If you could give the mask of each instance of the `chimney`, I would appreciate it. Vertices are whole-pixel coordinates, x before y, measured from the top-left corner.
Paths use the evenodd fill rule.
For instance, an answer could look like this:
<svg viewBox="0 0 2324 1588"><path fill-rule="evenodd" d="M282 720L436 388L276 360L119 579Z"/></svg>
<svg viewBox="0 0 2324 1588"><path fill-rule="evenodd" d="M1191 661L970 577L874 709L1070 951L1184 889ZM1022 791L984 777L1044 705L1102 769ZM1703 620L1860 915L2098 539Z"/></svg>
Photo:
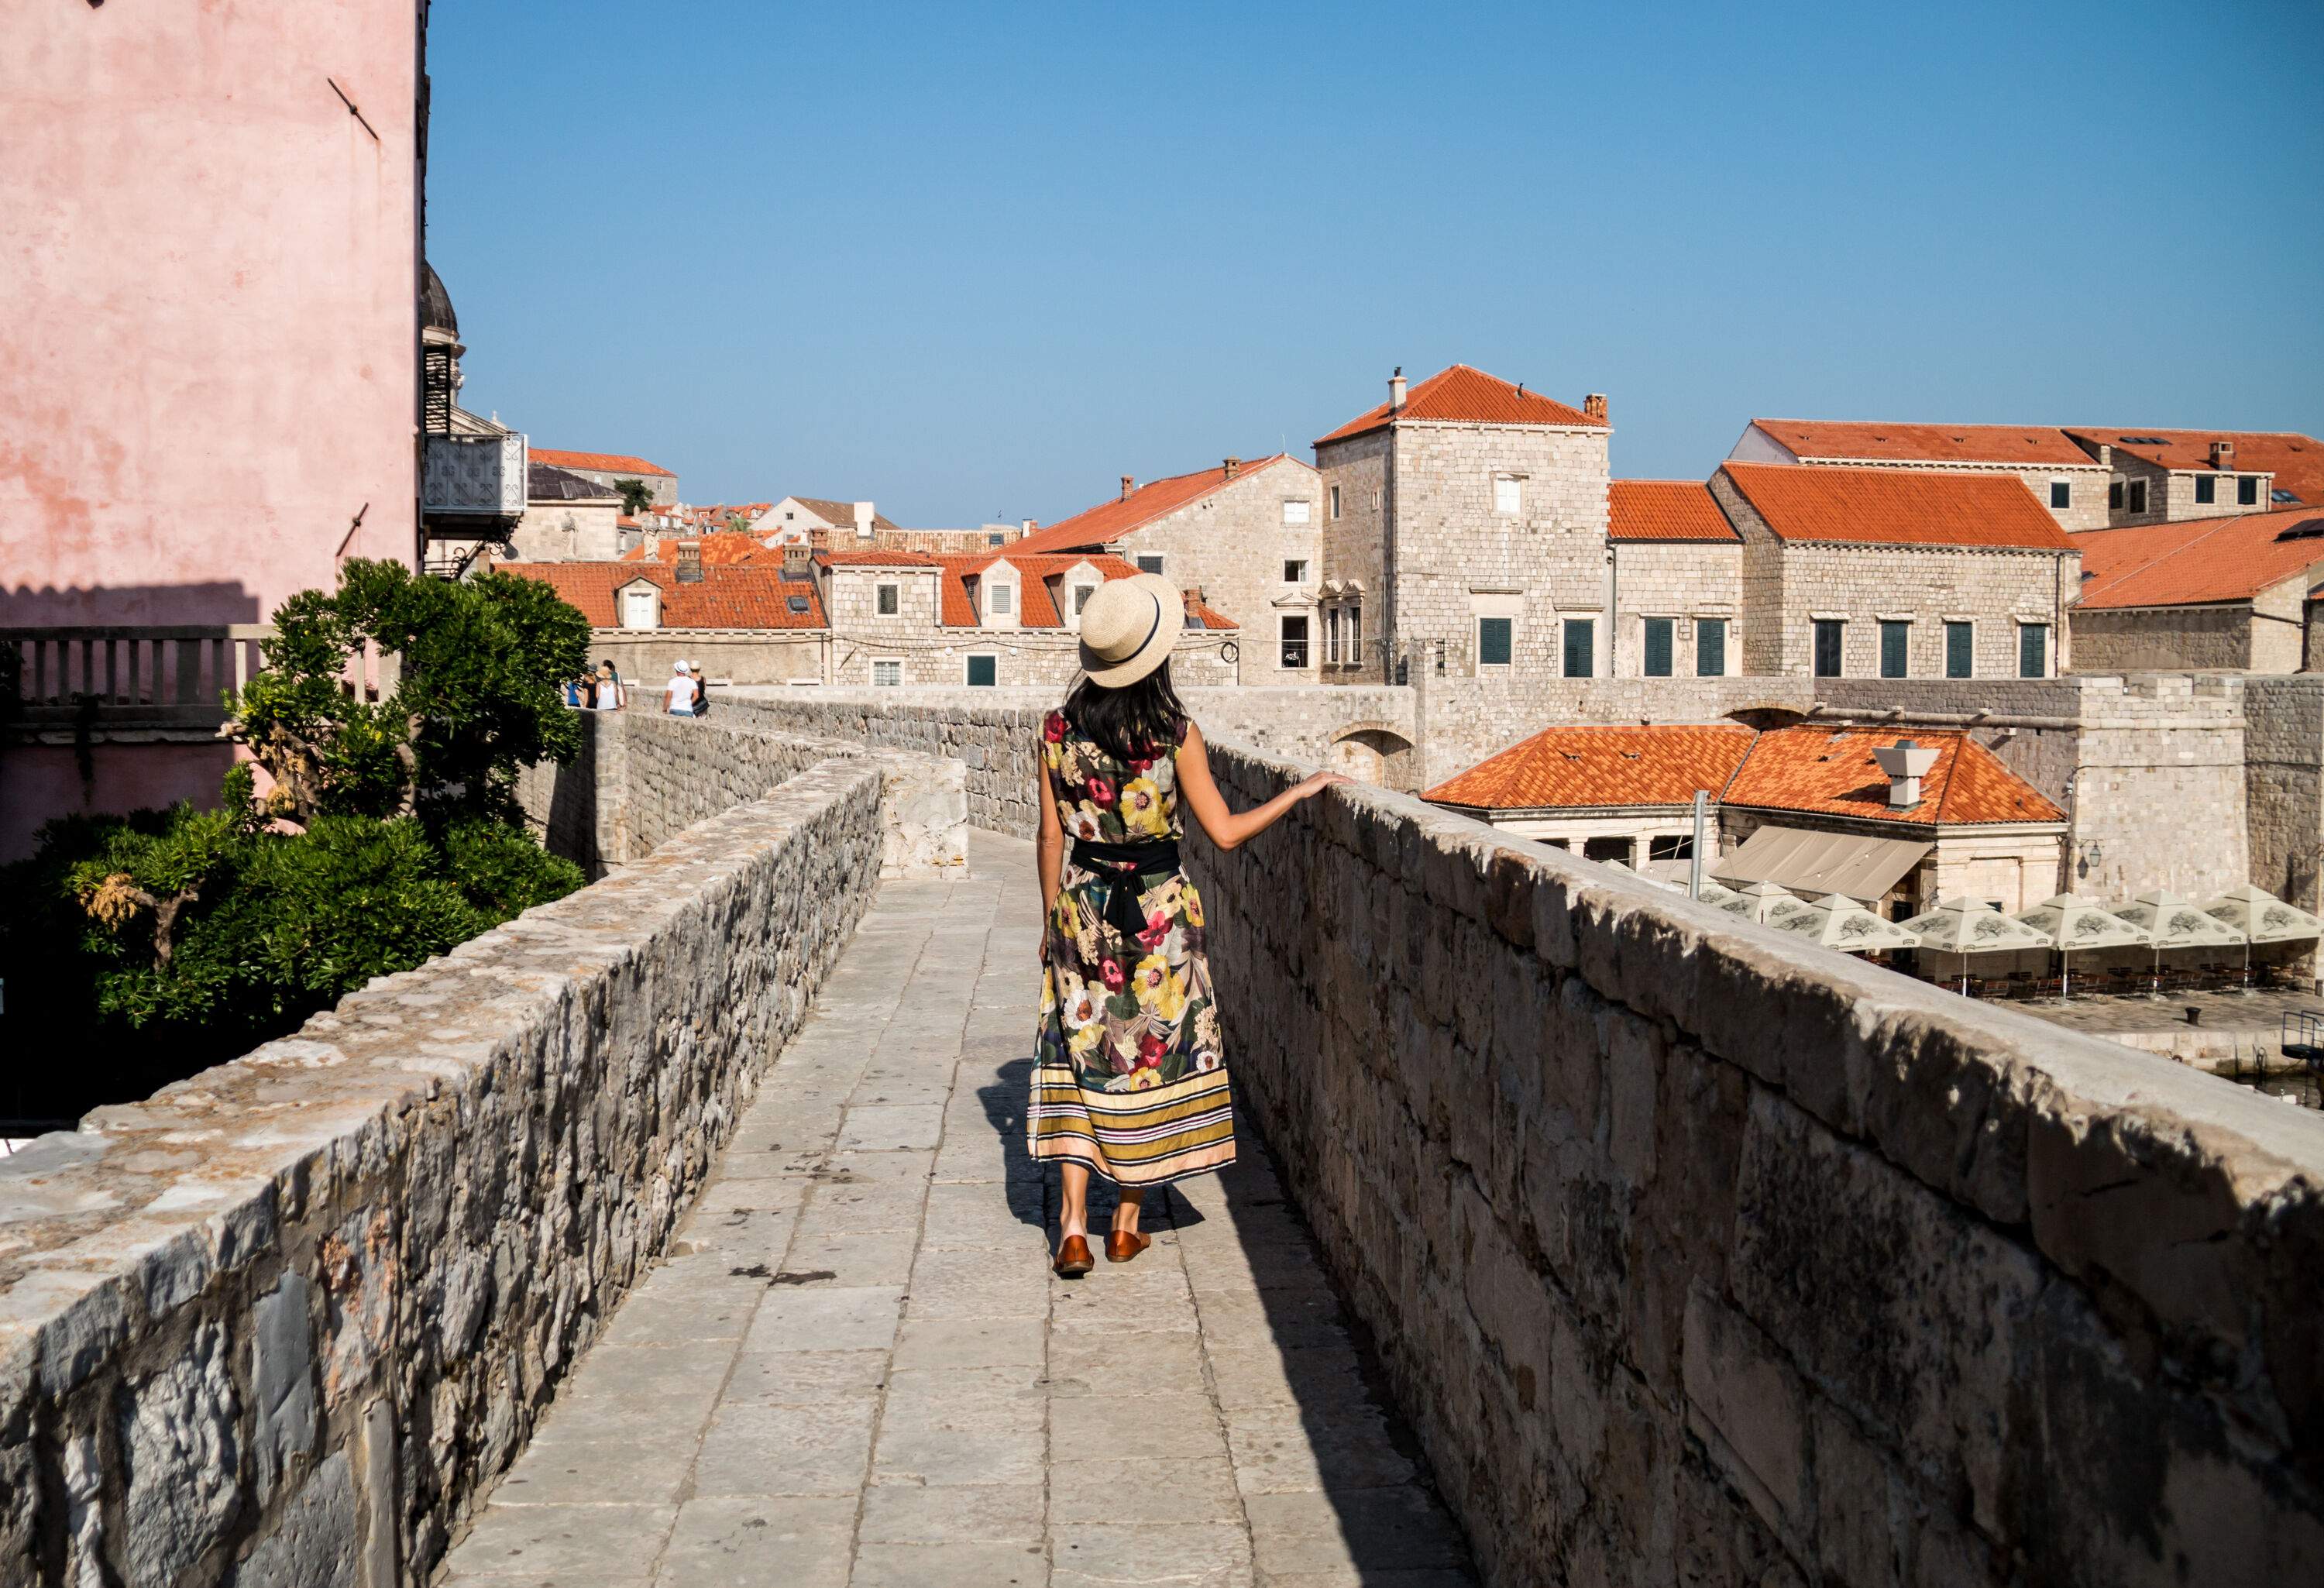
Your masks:
<svg viewBox="0 0 2324 1588"><path fill-rule="evenodd" d="M1230 481L1236 478L1240 469L1242 460L1237 457L1229 456L1223 459L1223 478Z"/></svg>
<svg viewBox="0 0 2324 1588"><path fill-rule="evenodd" d="M1190 623L1200 623L1197 609L1204 604L1204 593L1201 586L1185 586L1182 591L1182 601L1185 620Z"/></svg>
<svg viewBox="0 0 2324 1588"><path fill-rule="evenodd" d="M1406 401L1406 383L1400 366L1397 366L1388 382L1390 397L1388 406L1391 412L1401 411Z"/></svg>
<svg viewBox="0 0 2324 1588"><path fill-rule="evenodd" d="M1919 747L1914 740L1904 738L1891 747L1874 749L1875 760L1890 780L1889 805L1892 809L1906 809L1917 805L1922 799L1921 781L1933 765L1938 756L1937 750Z"/></svg>
<svg viewBox="0 0 2324 1588"><path fill-rule="evenodd" d="M869 539L872 536L875 514L873 503L866 501L853 503L854 531L858 539Z"/></svg>
<svg viewBox="0 0 2324 1588"><path fill-rule="evenodd" d="M1038 521L1028 518L1021 521L1020 532L1020 538L1031 537L1038 528Z"/></svg>
<svg viewBox="0 0 2324 1588"><path fill-rule="evenodd" d="M782 548L782 572L785 578L798 578L806 577L809 568L812 554L811 548L803 540L794 540L784 544Z"/></svg>
<svg viewBox="0 0 2324 1588"><path fill-rule="evenodd" d="M2236 444L2227 440L2215 440L2210 443L2209 453L2211 466L2216 470L2225 470L2233 468L2235 464Z"/></svg>
<svg viewBox="0 0 2324 1588"><path fill-rule="evenodd" d="M678 543L675 576L676 581L681 583L701 583L704 577L699 540L685 540Z"/></svg>
<svg viewBox="0 0 2324 1588"><path fill-rule="evenodd" d="M1137 488L1133 475L1124 475L1120 477L1120 499L1126 501Z"/></svg>
<svg viewBox="0 0 2324 1588"><path fill-rule="evenodd" d="M1602 422L1608 420L1608 399L1605 393L1590 393L1584 397L1583 411L1586 416Z"/></svg>

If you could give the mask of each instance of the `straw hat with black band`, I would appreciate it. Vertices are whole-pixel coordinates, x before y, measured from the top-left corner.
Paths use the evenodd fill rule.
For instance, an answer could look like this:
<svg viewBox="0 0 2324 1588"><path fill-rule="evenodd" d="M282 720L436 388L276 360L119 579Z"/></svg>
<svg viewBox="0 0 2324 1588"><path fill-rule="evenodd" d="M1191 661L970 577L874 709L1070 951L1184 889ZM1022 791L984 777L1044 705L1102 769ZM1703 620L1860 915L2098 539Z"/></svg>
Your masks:
<svg viewBox="0 0 2324 1588"><path fill-rule="evenodd" d="M1091 681L1103 688L1120 688L1148 676L1167 661L1185 622L1182 598L1168 580L1159 575L1145 574L1107 581L1090 596L1081 614L1079 660Z"/></svg>

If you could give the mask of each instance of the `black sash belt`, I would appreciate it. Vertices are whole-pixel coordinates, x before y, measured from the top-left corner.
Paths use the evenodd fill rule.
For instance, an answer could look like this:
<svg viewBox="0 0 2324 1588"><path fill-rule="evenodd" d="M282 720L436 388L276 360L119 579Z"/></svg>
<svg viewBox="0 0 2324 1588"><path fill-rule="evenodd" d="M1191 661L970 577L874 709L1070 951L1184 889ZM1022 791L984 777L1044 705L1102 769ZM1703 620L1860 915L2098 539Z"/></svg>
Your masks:
<svg viewBox="0 0 2324 1588"><path fill-rule="evenodd" d="M1109 843L1076 838L1073 841L1072 858L1077 865L1102 875L1106 894L1100 915L1127 943L1134 941L1148 925L1139 909L1140 881L1144 876L1170 873L1180 868L1180 847L1174 838L1131 843Z"/></svg>

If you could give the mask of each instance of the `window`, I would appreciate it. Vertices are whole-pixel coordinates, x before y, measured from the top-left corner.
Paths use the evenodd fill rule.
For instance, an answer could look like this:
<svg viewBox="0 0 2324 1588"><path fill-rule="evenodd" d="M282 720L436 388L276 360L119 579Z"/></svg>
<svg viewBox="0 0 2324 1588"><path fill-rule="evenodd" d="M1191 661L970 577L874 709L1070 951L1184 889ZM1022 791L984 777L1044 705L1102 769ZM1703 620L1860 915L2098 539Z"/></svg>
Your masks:
<svg viewBox="0 0 2324 1588"><path fill-rule="evenodd" d="M1667 861L1692 860L1693 856L1693 842L1691 835L1673 835L1648 837L1648 861Z"/></svg>
<svg viewBox="0 0 2324 1588"><path fill-rule="evenodd" d="M1649 617L1643 621L1643 672L1646 677L1671 677L1674 671L1673 656L1674 622L1668 617Z"/></svg>
<svg viewBox="0 0 2324 1588"><path fill-rule="evenodd" d="M1285 584L1303 584L1308 579L1309 562L1303 559L1284 559L1282 566L1282 579Z"/></svg>
<svg viewBox="0 0 2324 1588"><path fill-rule="evenodd" d="M1072 612L1076 618L1084 611L1089 601L1095 593L1096 586L1086 584L1077 584L1073 587L1071 599Z"/></svg>
<svg viewBox="0 0 2324 1588"><path fill-rule="evenodd" d="M1282 522L1286 525L1305 525L1312 522L1312 502L1303 500L1285 500L1282 504Z"/></svg>
<svg viewBox="0 0 2324 1588"><path fill-rule="evenodd" d="M649 630L657 628L657 592L651 588L633 588L623 592L622 627Z"/></svg>
<svg viewBox="0 0 2324 1588"><path fill-rule="evenodd" d="M1723 677L1726 673L1727 620L1720 618L1701 618L1696 620L1696 674L1700 677Z"/></svg>
<svg viewBox="0 0 2324 1588"><path fill-rule="evenodd" d="M2050 506L2054 510L2063 510L2071 506L2071 484L2066 480L2052 480L2050 484Z"/></svg>
<svg viewBox="0 0 2324 1588"><path fill-rule="evenodd" d="M787 605L789 612L795 614L807 614L810 610L811 604L808 597L803 595L792 595L787 598Z"/></svg>
<svg viewBox="0 0 2324 1588"><path fill-rule="evenodd" d="M989 547L998 548L1006 544L1008 537L1004 533L995 532L987 535L987 543Z"/></svg>
<svg viewBox="0 0 2324 1588"><path fill-rule="evenodd" d="M895 687L902 684L902 664L900 660L875 660L871 663L872 683L877 687Z"/></svg>
<svg viewBox="0 0 2324 1588"><path fill-rule="evenodd" d="M2048 676L2047 657L2049 632L2049 625L2041 623L2020 624L2020 644L2019 674L2020 678L2043 678Z"/></svg>
<svg viewBox="0 0 2324 1588"><path fill-rule="evenodd" d="M968 687L995 687L997 683L997 657L989 654L973 655L966 657L965 682Z"/></svg>
<svg viewBox="0 0 2324 1588"><path fill-rule="evenodd" d="M2243 475L2237 479L2237 503L2243 505L2257 505L2259 498L2259 477L2255 475Z"/></svg>
<svg viewBox="0 0 2324 1588"><path fill-rule="evenodd" d="M2147 510L2148 481L2141 479L2128 482L2128 512L2135 514L2144 514Z"/></svg>
<svg viewBox="0 0 2324 1588"><path fill-rule="evenodd" d="M1945 654L1945 677L1963 679L1973 677L1974 630L1972 623L1963 621L1950 621L1944 623Z"/></svg>
<svg viewBox="0 0 2324 1588"><path fill-rule="evenodd" d="M2125 494L2125 485L2123 481L2117 478L2110 482L2108 488L2108 508L2113 511L2119 511L2124 507Z"/></svg>
<svg viewBox="0 0 2324 1588"><path fill-rule="evenodd" d="M1497 513L1506 515L1517 515L1522 511L1522 482L1515 476L1496 476L1494 480L1494 509Z"/></svg>
<svg viewBox="0 0 2324 1588"><path fill-rule="evenodd" d="M1286 669L1305 669L1309 664L1309 619L1304 614L1284 614L1280 619L1280 667Z"/></svg>
<svg viewBox="0 0 2324 1588"><path fill-rule="evenodd" d="M1812 670L1815 677L1839 677L1841 672L1843 623L1840 620L1819 619L1812 622Z"/></svg>
<svg viewBox="0 0 2324 1588"><path fill-rule="evenodd" d="M1627 863L1632 853L1632 842L1628 836L1608 836L1584 838L1582 851L1583 858L1597 862L1619 861Z"/></svg>
<svg viewBox="0 0 2324 1588"><path fill-rule="evenodd" d="M1342 659L1349 666L1360 664L1361 655L1360 608L1352 606L1344 609L1345 629Z"/></svg>
<svg viewBox="0 0 2324 1588"><path fill-rule="evenodd" d="M1570 619L1563 622L1563 674L1571 678L1594 677L1594 622L1591 619Z"/></svg>
<svg viewBox="0 0 2324 1588"><path fill-rule="evenodd" d="M2216 476L2206 474L2196 476L2194 483L2194 501L2200 504L2210 504L2216 501Z"/></svg>
<svg viewBox="0 0 2324 1588"><path fill-rule="evenodd" d="M1879 623L1879 654L1880 676L1884 678L1903 678L1908 676L1908 664L1910 625L1908 622L1889 620Z"/></svg>
<svg viewBox="0 0 2324 1588"><path fill-rule="evenodd" d="M1339 660L1339 642L1341 622L1339 608L1333 608L1325 611L1323 622L1323 660L1326 665L1335 665Z"/></svg>
<svg viewBox="0 0 2324 1588"><path fill-rule="evenodd" d="M1329 518L1336 521L1342 517L1342 488L1336 485L1329 487L1328 503Z"/></svg>
<svg viewBox="0 0 2324 1588"><path fill-rule="evenodd" d="M1161 554L1152 553L1141 553L1136 559L1136 565L1141 574L1160 575L1163 571L1163 558Z"/></svg>
<svg viewBox="0 0 2324 1588"><path fill-rule="evenodd" d="M1477 659L1480 667L1505 667L1510 664L1512 656L1514 619L1502 617L1480 617L1477 621Z"/></svg>
<svg viewBox="0 0 2324 1588"><path fill-rule="evenodd" d="M876 586L875 608L877 614L884 616L896 615L899 610L899 585L893 583L881 583Z"/></svg>
<svg viewBox="0 0 2324 1588"><path fill-rule="evenodd" d="M1006 582L995 582L987 586L986 605L988 616L1010 615L1015 610L1015 590L1013 586Z"/></svg>

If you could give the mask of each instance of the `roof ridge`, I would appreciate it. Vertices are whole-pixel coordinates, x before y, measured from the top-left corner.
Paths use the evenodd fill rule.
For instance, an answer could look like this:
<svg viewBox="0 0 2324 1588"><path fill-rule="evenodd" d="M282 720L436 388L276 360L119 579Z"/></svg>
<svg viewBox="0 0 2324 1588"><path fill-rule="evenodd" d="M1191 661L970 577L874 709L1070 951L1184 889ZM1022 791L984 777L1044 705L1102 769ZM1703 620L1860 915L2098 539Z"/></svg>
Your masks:
<svg viewBox="0 0 2324 1588"><path fill-rule="evenodd" d="M2189 551L2230 526L2264 514L2223 515L2215 519L2175 522L2189 525L2193 531L2185 540L2146 561L2121 570L2110 578L2103 579L2081 593L2085 597L2102 594L2107 589L2140 574L2153 570ZM2163 526L2149 525L2125 528L2155 528Z"/></svg>

